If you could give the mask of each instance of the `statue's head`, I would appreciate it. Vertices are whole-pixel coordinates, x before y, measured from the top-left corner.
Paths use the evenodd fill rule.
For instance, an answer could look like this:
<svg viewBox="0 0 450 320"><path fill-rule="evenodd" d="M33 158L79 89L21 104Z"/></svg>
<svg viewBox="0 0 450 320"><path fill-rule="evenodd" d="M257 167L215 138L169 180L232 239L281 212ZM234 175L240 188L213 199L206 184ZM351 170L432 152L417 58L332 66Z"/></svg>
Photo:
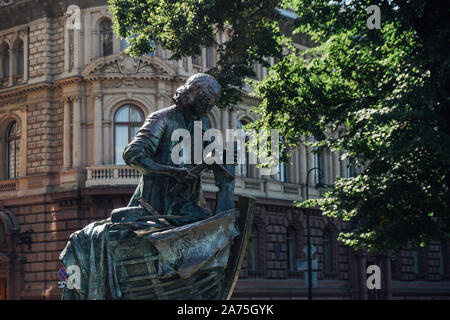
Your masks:
<svg viewBox="0 0 450 320"><path fill-rule="evenodd" d="M173 99L176 105L191 107L191 113L196 117L201 117L206 115L211 110L218 98L220 93L221 87L214 77L208 74L203 73L199 73L190 77L185 84L177 89Z"/></svg>

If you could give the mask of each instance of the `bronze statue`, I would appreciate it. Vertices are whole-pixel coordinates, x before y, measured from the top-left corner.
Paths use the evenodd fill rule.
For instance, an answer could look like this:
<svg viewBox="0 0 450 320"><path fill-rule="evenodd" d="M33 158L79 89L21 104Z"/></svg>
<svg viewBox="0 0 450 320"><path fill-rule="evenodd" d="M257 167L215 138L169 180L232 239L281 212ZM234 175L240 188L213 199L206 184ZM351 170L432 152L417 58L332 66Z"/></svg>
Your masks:
<svg viewBox="0 0 450 320"><path fill-rule="evenodd" d="M178 88L174 97L174 105L151 114L122 154L126 163L142 172L142 177L127 207L113 210L110 218L90 224L83 229L72 234L60 258L66 268L75 265L80 271L78 287L66 286L62 299L228 299L235 284L245 249L254 201L248 198L240 198L239 210L234 209L234 164L215 163L208 165L203 162L193 164L173 163L171 154L178 141L172 141L172 133L178 129L184 129L193 134L194 121L201 121L203 132L211 127L206 117L220 94L220 86L213 76L201 73L190 77L182 87ZM218 191L215 211L211 212L204 207L205 203L200 185L201 172L207 169L213 170Z"/></svg>
<svg viewBox="0 0 450 320"><path fill-rule="evenodd" d="M179 215L188 217L179 221L171 220L175 222L184 223L206 218L210 214L201 207L202 197L199 183L193 183L201 177L189 173L192 165L179 167L174 165L171 159L172 149L179 141L171 141L173 131L181 128L187 130L193 135L194 121L202 121L202 130L206 131L212 127L205 116L212 108L220 92L220 85L211 75L199 73L189 78L184 86L178 88L174 97L175 105L153 113L149 116L130 144L126 148L123 155L126 163L144 173L142 178L128 206L135 206L139 204L138 199L141 198L151 205L161 214L172 214L171 210L176 210ZM219 167L212 167L215 177L216 184L219 188L218 197L218 204L215 211L220 212L233 208L234 194L234 165L227 165L227 170L223 170ZM178 198L175 203L174 195L169 192L176 184L186 178L192 181L196 190L192 190L191 199L184 201Z"/></svg>

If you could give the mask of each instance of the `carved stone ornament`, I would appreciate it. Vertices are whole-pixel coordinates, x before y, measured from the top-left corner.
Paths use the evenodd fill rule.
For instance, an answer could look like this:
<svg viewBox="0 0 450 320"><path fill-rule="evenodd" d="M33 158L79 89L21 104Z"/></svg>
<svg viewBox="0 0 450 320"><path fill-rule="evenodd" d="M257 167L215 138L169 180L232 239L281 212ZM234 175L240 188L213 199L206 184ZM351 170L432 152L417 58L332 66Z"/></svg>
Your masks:
<svg viewBox="0 0 450 320"><path fill-rule="evenodd" d="M121 72L125 74L136 74L139 68L139 63L140 61L136 58L126 55L121 55L118 60L118 66Z"/></svg>
<svg viewBox="0 0 450 320"><path fill-rule="evenodd" d="M124 75L128 76L137 75L147 77L145 76L162 75L175 75L176 73L172 68L159 58L146 56L135 57L122 53L100 59L98 59L86 68L82 74L85 76L96 75L100 74L109 77L114 77L118 76L121 77Z"/></svg>

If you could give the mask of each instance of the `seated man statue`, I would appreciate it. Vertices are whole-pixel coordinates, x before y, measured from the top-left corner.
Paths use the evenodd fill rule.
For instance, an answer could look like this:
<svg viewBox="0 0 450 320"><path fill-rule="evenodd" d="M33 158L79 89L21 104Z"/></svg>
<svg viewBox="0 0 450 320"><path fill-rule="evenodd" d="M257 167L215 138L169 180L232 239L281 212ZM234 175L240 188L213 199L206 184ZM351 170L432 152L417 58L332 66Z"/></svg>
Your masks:
<svg viewBox="0 0 450 320"><path fill-rule="evenodd" d="M158 214L167 215L175 214L187 217L176 220L170 220L177 225L191 222L207 217L210 213L201 206L203 202L199 178L201 177L190 174L191 165L180 164L176 166L172 161L172 152L175 145L180 142L171 140L173 132L178 129L186 129L193 138L194 121L202 121L202 131L210 129L211 125L205 116L212 108L220 92L220 86L214 78L207 74L199 73L189 78L184 86L178 88L174 97L175 105L155 112L149 116L132 141L126 148L123 155L125 161L128 165L141 171L143 175L137 188L128 206L132 207L140 205L140 198L151 206ZM216 213L233 208L234 198L234 166L229 164L224 166L210 166L215 175L215 182L219 189L217 198ZM185 199L170 192L176 184L186 180L192 182L190 186L194 189L189 192L189 199Z"/></svg>
<svg viewBox="0 0 450 320"><path fill-rule="evenodd" d="M63 299L99 299L120 298L120 290L113 288L119 283L116 278L116 268L114 264L114 246L110 244L110 231L115 230L117 234L151 234L152 230L172 229L200 221L208 221L216 218L218 213L228 211L234 207L234 164L225 164L215 163L208 165L201 163L174 164L172 154L174 147L181 141L172 141L172 133L178 129L185 129L193 136L195 121L201 121L203 132L212 127L205 116L213 107L220 93L220 85L211 75L200 73L190 77L183 86L177 89L173 99L175 105L156 111L148 116L134 138L125 149L123 155L125 162L130 166L142 172L142 177L127 207L113 210L110 218L92 223L83 229L72 234L66 247L59 257L66 267L76 264L81 270L81 284L79 290L64 290ZM213 171L218 189L215 214L206 209L200 184L200 174L203 169L209 169ZM221 239L214 248L225 248L238 233L231 222L226 222L227 227L205 232L218 232L211 239ZM164 263L160 263L158 274L176 272L169 261L165 270L161 269ZM169 252L173 248L159 242L153 247L166 248ZM185 270L197 270L194 265L186 265ZM207 256L196 259L206 263ZM150 243L155 239L142 237ZM185 277L193 272L180 273ZM225 259L218 264L227 265ZM159 256L163 259L165 255L160 252ZM189 252L188 248L182 252ZM131 227L133 232L128 232Z"/></svg>

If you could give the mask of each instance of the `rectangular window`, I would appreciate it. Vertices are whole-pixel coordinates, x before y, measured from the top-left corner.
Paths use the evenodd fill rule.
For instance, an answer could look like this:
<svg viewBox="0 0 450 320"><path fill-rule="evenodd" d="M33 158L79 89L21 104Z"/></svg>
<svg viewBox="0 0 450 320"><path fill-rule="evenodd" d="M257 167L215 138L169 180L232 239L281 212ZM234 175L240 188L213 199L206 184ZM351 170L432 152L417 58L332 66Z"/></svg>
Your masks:
<svg viewBox="0 0 450 320"><path fill-rule="evenodd" d="M323 171L323 156L321 151L317 151L317 152L313 154L313 168L318 168L318 170L314 170L314 174L315 184L322 184L323 182L323 175L322 177Z"/></svg>
<svg viewBox="0 0 450 320"><path fill-rule="evenodd" d="M201 66L202 64L201 60L202 60L200 55L195 55L197 56L192 57L192 64L194 65Z"/></svg>

